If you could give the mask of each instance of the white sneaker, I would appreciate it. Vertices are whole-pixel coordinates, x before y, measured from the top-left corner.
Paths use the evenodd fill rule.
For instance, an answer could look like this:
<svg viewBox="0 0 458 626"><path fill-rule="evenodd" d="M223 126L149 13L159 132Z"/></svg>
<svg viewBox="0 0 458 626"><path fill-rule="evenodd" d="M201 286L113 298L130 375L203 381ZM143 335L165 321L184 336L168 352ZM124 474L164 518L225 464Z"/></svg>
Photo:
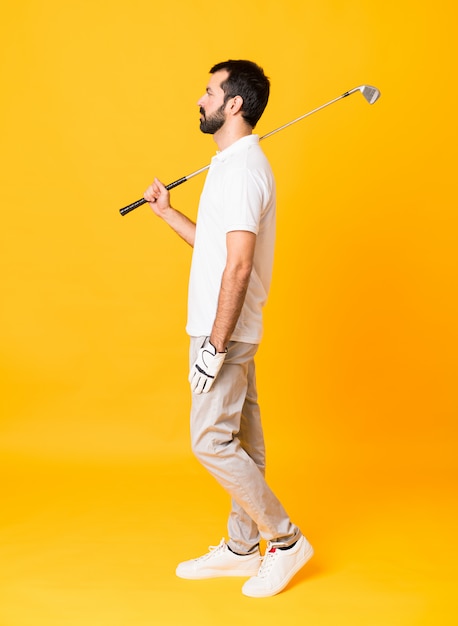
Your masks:
<svg viewBox="0 0 458 626"><path fill-rule="evenodd" d="M288 583L292 578L307 562L313 555L313 548L303 535L292 548L285 550L279 549L274 543L268 542L265 555L262 562L258 575L251 578L243 585L242 592L244 595L252 597L266 597L275 595L285 588Z"/></svg>
<svg viewBox="0 0 458 626"><path fill-rule="evenodd" d="M210 546L208 553L198 558L186 561L179 564L176 569L176 575L181 578L190 579L200 579L231 576L242 576L249 577L254 576L258 573L261 563L261 558L259 549L255 552L248 555L238 555L229 550L223 538L218 546Z"/></svg>

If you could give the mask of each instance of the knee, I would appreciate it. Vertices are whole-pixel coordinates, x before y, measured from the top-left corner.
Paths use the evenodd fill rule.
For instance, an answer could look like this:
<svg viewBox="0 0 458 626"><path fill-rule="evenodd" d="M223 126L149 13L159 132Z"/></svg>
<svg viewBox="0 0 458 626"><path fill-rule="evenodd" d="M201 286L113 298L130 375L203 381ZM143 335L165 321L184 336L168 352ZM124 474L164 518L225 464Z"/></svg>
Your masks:
<svg viewBox="0 0 458 626"><path fill-rule="evenodd" d="M192 438L191 445L192 452L199 462L204 466L209 464L210 460L223 455L230 443L229 441L222 441L216 436L214 432L207 432Z"/></svg>

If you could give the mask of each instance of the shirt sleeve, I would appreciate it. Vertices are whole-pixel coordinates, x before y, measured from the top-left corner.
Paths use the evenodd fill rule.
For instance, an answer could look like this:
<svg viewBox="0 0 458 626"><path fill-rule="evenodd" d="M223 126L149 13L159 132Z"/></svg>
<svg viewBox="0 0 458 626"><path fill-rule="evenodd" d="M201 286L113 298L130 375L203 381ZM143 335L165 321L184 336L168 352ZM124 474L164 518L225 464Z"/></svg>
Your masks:
<svg viewBox="0 0 458 626"><path fill-rule="evenodd" d="M225 178L222 191L223 199L224 225L226 233L237 230L250 231L257 235L259 230L264 200L264 195L261 182L256 173L247 169L239 169L233 171Z"/></svg>

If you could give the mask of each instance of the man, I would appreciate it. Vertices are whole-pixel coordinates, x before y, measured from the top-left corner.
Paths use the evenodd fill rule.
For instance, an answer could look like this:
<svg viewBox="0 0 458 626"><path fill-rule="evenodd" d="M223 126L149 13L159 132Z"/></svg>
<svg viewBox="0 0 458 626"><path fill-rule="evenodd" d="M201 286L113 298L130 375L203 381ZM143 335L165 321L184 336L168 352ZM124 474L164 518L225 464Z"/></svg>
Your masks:
<svg viewBox="0 0 458 626"><path fill-rule="evenodd" d="M195 579L224 576L247 576L242 592L247 596L264 597L279 593L313 554L313 549L301 532L290 520L282 505L266 483L264 442L256 389L254 357L262 334L262 309L266 300L271 278L275 232L275 184L272 171L253 131L267 104L271 84L262 69L252 62L239 60L220 63L211 68L206 92L199 101L201 132L212 134L219 151L212 160L201 197L196 224L170 205L169 192L157 178L143 195L155 213L194 248L189 285L187 332L190 336L190 381L192 392L191 427L192 449L197 458L231 496L232 506L228 523L229 541L223 541L202 557L179 563L176 573L180 578ZM261 538L267 541L266 555L261 560L259 544Z"/></svg>

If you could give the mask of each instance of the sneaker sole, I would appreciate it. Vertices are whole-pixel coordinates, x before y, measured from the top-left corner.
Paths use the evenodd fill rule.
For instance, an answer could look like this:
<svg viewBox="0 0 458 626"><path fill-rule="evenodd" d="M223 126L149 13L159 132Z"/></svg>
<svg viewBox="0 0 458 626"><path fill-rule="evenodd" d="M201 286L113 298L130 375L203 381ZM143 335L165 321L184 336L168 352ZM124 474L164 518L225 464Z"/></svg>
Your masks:
<svg viewBox="0 0 458 626"><path fill-rule="evenodd" d="M266 592L266 591L259 590L259 592L255 589L251 592L247 592L242 587L242 593L248 597L254 597L258 598L265 597L270 597L275 595L282 591L288 584L295 575L312 557L314 553L313 547L309 544L306 552L300 562L297 563L293 570L289 572L288 576L276 587Z"/></svg>
<svg viewBox="0 0 458 626"><path fill-rule="evenodd" d="M249 578L257 575L259 568L251 571L247 570L242 571L240 570L228 570L224 571L218 570L209 570L202 572L180 572L176 569L176 576L182 579L193 580L200 580L213 578L226 577L242 577Z"/></svg>

